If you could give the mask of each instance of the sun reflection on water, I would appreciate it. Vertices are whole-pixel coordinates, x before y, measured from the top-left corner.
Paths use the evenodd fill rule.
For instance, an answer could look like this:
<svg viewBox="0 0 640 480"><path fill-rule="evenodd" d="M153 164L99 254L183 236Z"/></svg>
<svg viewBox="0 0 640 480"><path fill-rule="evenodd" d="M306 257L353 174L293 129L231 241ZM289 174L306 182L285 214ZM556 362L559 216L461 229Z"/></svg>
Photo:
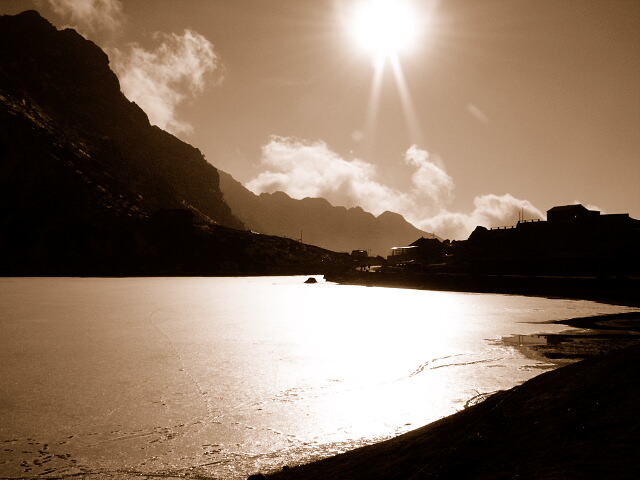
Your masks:
<svg viewBox="0 0 640 480"><path fill-rule="evenodd" d="M460 353L448 340L460 336L461 320L458 303L450 297L436 292L416 292L393 289L372 289L364 287L319 287L299 289L293 299L281 304L283 317L296 320L282 334L291 338L292 349L285 355L297 368L297 372L287 372L292 383L305 384L305 378L323 379L323 385L303 390L295 401L313 411L315 432L331 432L329 436L335 438L335 432L342 430L345 437L359 438L409 424L407 412L431 410L428 415L434 419L445 415L447 411L439 407L444 391L450 387L450 380L443 370L434 374L418 376L417 369L427 371L432 367L424 365ZM437 399L430 406L424 397ZM280 376L280 386L286 385L288 381ZM422 395L415 395L416 387L422 391Z"/></svg>

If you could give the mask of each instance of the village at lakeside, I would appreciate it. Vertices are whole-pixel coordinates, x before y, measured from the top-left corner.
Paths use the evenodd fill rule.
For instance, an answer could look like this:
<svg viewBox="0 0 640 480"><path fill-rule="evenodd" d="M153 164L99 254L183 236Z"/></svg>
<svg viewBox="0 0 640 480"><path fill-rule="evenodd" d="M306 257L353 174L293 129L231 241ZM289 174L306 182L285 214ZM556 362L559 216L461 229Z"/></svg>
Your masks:
<svg viewBox="0 0 640 480"><path fill-rule="evenodd" d="M578 204L554 207L547 211L547 221L536 219L519 221L516 225L488 229L479 225L465 241L453 241L422 237L409 245L394 247L386 259L368 257L363 249L352 252L352 269L327 276L327 279L338 283L486 293L500 293L575 298L633 305L640 304L640 220L634 219L627 214L604 214Z"/></svg>

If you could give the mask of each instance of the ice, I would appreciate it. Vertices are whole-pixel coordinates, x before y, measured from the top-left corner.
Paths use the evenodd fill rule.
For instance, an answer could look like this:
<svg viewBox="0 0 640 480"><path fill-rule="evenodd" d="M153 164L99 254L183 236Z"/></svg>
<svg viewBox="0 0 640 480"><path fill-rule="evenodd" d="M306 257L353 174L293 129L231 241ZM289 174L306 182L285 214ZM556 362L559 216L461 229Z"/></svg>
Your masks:
<svg viewBox="0 0 640 480"><path fill-rule="evenodd" d="M524 357L516 350L494 341L503 336L558 332L568 327L541 323L558 319L628 311L632 309L583 301L343 286L326 283L305 286L306 277L244 278L8 278L0 280L0 449L0 476L72 475L85 472L105 474L117 472L218 476L224 478L246 478L248 473L327 455L415 428L461 409L473 397L515 385L539 373L544 364Z"/></svg>

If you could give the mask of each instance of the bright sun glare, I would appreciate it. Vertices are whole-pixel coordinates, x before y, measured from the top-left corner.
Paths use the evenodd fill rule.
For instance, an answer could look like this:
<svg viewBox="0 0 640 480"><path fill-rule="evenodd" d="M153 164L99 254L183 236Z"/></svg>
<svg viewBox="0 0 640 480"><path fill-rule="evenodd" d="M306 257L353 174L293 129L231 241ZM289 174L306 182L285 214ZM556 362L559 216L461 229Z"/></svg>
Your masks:
<svg viewBox="0 0 640 480"><path fill-rule="evenodd" d="M346 29L353 43L372 56L373 74L364 135L370 138L373 134L379 107L385 68L389 66L397 87L405 118L413 142L419 144L422 140L420 125L400 61L401 54L410 53L420 47L431 22L436 0L423 0L418 4L417 0L350 0L350 7L344 17Z"/></svg>
<svg viewBox="0 0 640 480"><path fill-rule="evenodd" d="M418 32L418 24L416 14L410 3L406 0L360 0L355 6L351 33L359 46L371 53L376 58L393 56L412 47L417 40Z"/></svg>

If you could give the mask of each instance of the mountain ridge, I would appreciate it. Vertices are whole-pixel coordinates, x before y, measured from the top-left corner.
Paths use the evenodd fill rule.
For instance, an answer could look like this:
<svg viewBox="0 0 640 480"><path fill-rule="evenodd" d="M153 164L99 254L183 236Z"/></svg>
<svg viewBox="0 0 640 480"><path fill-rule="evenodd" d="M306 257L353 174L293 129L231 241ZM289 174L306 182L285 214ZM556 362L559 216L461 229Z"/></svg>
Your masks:
<svg viewBox="0 0 640 480"><path fill-rule="evenodd" d="M406 221L402 215L388 211L376 216L358 206L350 208L342 206L333 206L327 199L307 197L302 199L295 199L283 192L254 194L226 172L219 171L221 188L225 200L247 228L264 233L299 239L335 251L350 251L357 249L370 251L374 255L386 256L392 247L406 245L421 237L432 235L417 228Z"/></svg>

